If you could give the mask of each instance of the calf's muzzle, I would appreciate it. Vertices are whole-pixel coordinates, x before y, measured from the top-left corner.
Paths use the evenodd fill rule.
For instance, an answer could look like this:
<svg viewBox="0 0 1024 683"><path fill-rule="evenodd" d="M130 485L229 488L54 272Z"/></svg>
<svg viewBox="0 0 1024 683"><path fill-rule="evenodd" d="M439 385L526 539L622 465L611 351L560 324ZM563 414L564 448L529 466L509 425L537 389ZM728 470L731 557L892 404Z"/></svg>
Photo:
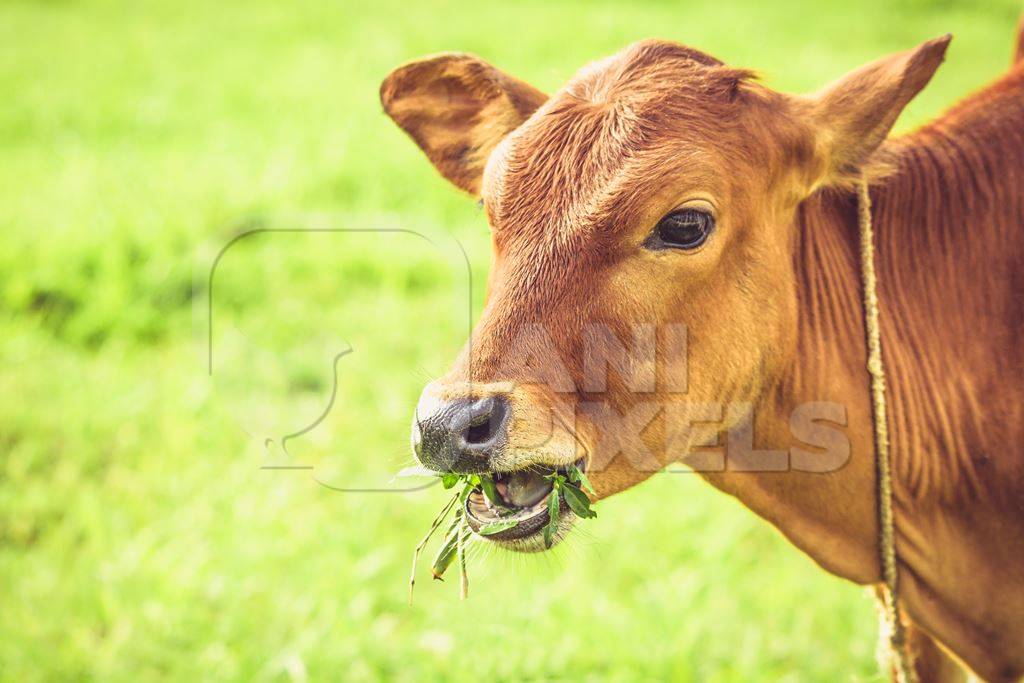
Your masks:
<svg viewBox="0 0 1024 683"><path fill-rule="evenodd" d="M435 471L465 474L489 471L493 457L501 452L508 440L508 428L511 412L507 398L497 395L480 398L467 397L443 401L421 402L414 419L412 430L412 446L418 460L426 467Z"/></svg>

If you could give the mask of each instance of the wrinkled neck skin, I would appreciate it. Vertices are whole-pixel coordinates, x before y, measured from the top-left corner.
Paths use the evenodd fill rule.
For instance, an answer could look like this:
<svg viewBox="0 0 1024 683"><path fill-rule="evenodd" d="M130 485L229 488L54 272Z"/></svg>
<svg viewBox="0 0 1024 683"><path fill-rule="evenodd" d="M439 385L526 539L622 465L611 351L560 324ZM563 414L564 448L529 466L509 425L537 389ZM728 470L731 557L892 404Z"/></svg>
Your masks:
<svg viewBox="0 0 1024 683"><path fill-rule="evenodd" d="M883 151L893 159L894 170L871 187L894 482L896 542L903 607L909 619L986 680L1018 680L1024 673L1024 342L1024 70L1020 67L915 134L889 141ZM795 407L810 401L837 403L844 408L850 449L846 464L833 472L707 473L703 476L771 522L826 570L861 584L880 582L874 451L863 320L856 199L852 192L818 192L798 208L793 231L799 325L797 344L790 364L754 409L754 448L761 450L788 449L795 444L789 420Z"/></svg>

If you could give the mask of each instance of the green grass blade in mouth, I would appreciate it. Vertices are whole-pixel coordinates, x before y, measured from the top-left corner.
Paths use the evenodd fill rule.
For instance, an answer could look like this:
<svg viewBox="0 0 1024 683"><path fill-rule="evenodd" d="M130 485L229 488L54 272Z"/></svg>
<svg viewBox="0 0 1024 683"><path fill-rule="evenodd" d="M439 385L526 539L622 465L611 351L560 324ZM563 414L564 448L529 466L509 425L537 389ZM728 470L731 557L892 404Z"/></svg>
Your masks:
<svg viewBox="0 0 1024 683"><path fill-rule="evenodd" d="M589 500L585 494L578 488L575 485L567 483L561 487L563 497L570 508L576 515L582 518L591 518L596 517L596 512L591 509Z"/></svg>
<svg viewBox="0 0 1024 683"><path fill-rule="evenodd" d="M512 528L518 525L519 521L515 519L507 519L493 522L481 528L477 533L484 536L492 535Z"/></svg>
<svg viewBox="0 0 1024 683"><path fill-rule="evenodd" d="M548 502L548 510L549 520L543 531L545 547L549 549L553 544L554 536L557 530L559 513L559 488L556 484L549 495Z"/></svg>
<svg viewBox="0 0 1024 683"><path fill-rule="evenodd" d="M455 494L446 504L435 518L429 530L414 550L409 585L409 592L408 601L410 606L412 605L415 577L417 564L420 553L455 504L460 498L460 494Z"/></svg>
<svg viewBox="0 0 1024 683"><path fill-rule="evenodd" d="M465 546L466 540L464 531L468 530L468 525L463 512L457 535L457 554L459 559L460 579L460 599L465 600L468 596L468 575L466 569L466 565Z"/></svg>
<svg viewBox="0 0 1024 683"><path fill-rule="evenodd" d="M596 493L592 485L584 472L576 465L574 463L568 467L567 472L569 476L569 479L588 491L592 494Z"/></svg>
<svg viewBox="0 0 1024 683"><path fill-rule="evenodd" d="M457 515L453 519L446 533L444 542L432 563L432 575L435 580L443 580L443 575L450 565L456 555L458 539L457 533L461 531L462 523L462 517Z"/></svg>
<svg viewBox="0 0 1024 683"><path fill-rule="evenodd" d="M497 491L493 478L487 475L480 475L480 485L486 497L496 506L501 506L502 500Z"/></svg>

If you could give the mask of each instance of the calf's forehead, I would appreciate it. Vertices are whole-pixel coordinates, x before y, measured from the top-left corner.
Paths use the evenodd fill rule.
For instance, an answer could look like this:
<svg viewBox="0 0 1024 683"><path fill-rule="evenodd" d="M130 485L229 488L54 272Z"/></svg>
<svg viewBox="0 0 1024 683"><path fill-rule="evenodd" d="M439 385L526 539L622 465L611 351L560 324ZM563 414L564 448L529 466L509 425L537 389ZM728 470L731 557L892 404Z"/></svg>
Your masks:
<svg viewBox="0 0 1024 683"><path fill-rule="evenodd" d="M482 193L493 227L507 235L542 232L550 239L576 231L604 227L609 221L623 224L645 208L645 201L671 178L714 176L711 166L729 157L728 133L737 129L741 111L734 92L750 73L726 67L707 55L670 43L650 41L631 46L618 55L585 67L496 148L486 168Z"/></svg>

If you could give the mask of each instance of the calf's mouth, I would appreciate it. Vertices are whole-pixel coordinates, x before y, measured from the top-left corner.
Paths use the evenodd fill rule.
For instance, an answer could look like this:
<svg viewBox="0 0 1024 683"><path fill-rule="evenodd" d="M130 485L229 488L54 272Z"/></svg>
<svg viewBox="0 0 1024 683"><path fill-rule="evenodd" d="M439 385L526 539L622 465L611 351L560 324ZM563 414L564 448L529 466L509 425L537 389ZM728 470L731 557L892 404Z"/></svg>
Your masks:
<svg viewBox="0 0 1024 683"><path fill-rule="evenodd" d="M467 498L465 504L466 520L473 531L478 532L485 527L496 522L515 520L517 524L508 529L481 537L486 539L500 542L525 540L535 537L539 538L549 521L548 502L553 486L550 476L557 473L567 477L568 467L533 465L527 469L510 472L492 472L491 477L494 483L493 493L498 499L493 501L481 487L477 487ZM559 497L559 520L570 520L574 516L565 501ZM584 459L573 464L580 470L584 470Z"/></svg>

